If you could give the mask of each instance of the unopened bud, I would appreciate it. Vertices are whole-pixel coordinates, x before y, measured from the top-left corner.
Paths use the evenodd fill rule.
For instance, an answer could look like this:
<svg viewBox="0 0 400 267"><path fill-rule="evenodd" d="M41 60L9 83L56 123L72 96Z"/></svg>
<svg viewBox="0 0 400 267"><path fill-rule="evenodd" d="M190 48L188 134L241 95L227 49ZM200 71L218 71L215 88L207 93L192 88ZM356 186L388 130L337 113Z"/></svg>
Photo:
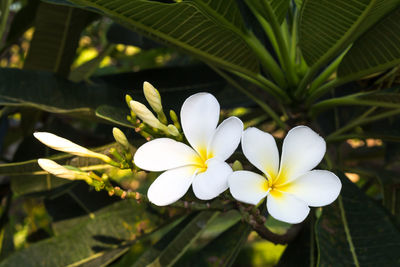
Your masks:
<svg viewBox="0 0 400 267"><path fill-rule="evenodd" d="M131 96L127 94L125 96L125 100L129 108L130 104L130 100L131 102L133 100Z"/></svg>
<svg viewBox="0 0 400 267"><path fill-rule="evenodd" d="M170 110L170 117L173 122L175 126L178 130L181 129L181 128L178 117L174 110Z"/></svg>
<svg viewBox="0 0 400 267"><path fill-rule="evenodd" d="M168 133L174 136L179 136L180 134L178 130L174 125L170 124L168 126Z"/></svg>
<svg viewBox="0 0 400 267"><path fill-rule="evenodd" d="M243 166L240 161L236 160L232 165L233 172L234 171L236 171L243 170Z"/></svg>
<svg viewBox="0 0 400 267"><path fill-rule="evenodd" d="M70 180L84 180L90 183L92 179L84 172L81 172L73 170L68 169L65 167L51 160L47 159L38 159L38 163L41 168L46 171L58 177Z"/></svg>
<svg viewBox="0 0 400 267"><path fill-rule="evenodd" d="M165 130L166 126L162 124L146 106L141 103L137 101L132 100L130 103L130 107L143 122L154 128Z"/></svg>
<svg viewBox="0 0 400 267"><path fill-rule="evenodd" d="M119 129L115 127L114 127L112 131L115 140L116 140L118 144L122 146L124 150L128 151L130 147L129 141L127 139L124 133Z"/></svg>
<svg viewBox="0 0 400 267"><path fill-rule="evenodd" d="M143 87L144 94L146 99L150 105L153 110L157 113L161 113L162 112L162 108L161 97L157 89L155 89L153 85L152 85L148 82L144 82Z"/></svg>
<svg viewBox="0 0 400 267"><path fill-rule="evenodd" d="M34 137L44 144L56 150L68 153L79 156L97 158L102 160L108 164L111 160L108 156L90 150L86 148L76 144L64 138L58 136L51 133L45 132L34 132Z"/></svg>

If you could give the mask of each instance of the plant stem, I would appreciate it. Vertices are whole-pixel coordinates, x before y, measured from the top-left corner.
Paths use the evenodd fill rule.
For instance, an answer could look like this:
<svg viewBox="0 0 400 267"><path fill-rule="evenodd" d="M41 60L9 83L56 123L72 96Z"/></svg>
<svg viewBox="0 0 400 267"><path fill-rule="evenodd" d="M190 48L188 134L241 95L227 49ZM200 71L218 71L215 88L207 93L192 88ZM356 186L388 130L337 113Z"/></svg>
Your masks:
<svg viewBox="0 0 400 267"><path fill-rule="evenodd" d="M322 85L322 86L317 88L311 93L307 99L306 105L310 105L313 103L320 97L331 90L349 81L350 80L345 79L335 78L335 79Z"/></svg>
<svg viewBox="0 0 400 267"><path fill-rule="evenodd" d="M262 65L272 77L277 84L282 88L286 88L287 86L286 80L284 75L278 64L277 64L275 60L272 56L265 48L260 42L253 34L249 32L247 38L245 39L246 43L250 46L257 55L259 58Z"/></svg>
<svg viewBox="0 0 400 267"><path fill-rule="evenodd" d="M386 112L384 112L374 116L368 118L367 116L377 108L373 107L366 112L357 119L353 121L345 126L337 130L328 136L326 139L327 142L334 140L334 136L335 137L358 126L365 124L370 123L374 121L382 119L399 114L400 114L400 109L391 110Z"/></svg>
<svg viewBox="0 0 400 267"><path fill-rule="evenodd" d="M250 93L250 92L241 86L234 80L222 71L220 70L216 67L212 65L209 66L212 68L230 83L251 99L263 109L282 129L287 129L288 127L272 109L264 102L259 98Z"/></svg>
<svg viewBox="0 0 400 267"><path fill-rule="evenodd" d="M282 65L287 75L287 78L290 86L295 86L298 82L298 78L293 65L289 57L289 50L284 38L283 33L275 14L269 1L267 0L262 0L261 2L267 15L276 39L282 59L283 63Z"/></svg>
<svg viewBox="0 0 400 267"><path fill-rule="evenodd" d="M260 74L256 76L252 77L237 71L230 71L236 75L257 85L264 90L277 98L282 100L286 102L290 102L290 99L286 93L280 88L276 85L264 77Z"/></svg>
<svg viewBox="0 0 400 267"><path fill-rule="evenodd" d="M1 44L3 39L3 35L6 29L9 12L9 8L12 2L12 0L4 0L2 1L1 2L1 12L0 31L0 44Z"/></svg>
<svg viewBox="0 0 400 267"><path fill-rule="evenodd" d="M310 87L310 92L311 94L319 87L336 71L344 56L347 52L349 48L348 48L327 67L312 83Z"/></svg>

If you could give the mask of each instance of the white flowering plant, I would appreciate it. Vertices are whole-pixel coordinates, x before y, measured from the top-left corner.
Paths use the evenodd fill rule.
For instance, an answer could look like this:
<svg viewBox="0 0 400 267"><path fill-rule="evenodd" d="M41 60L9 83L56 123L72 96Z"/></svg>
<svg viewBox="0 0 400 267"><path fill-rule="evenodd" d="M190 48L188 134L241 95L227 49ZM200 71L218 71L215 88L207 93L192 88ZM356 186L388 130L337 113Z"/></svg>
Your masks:
<svg viewBox="0 0 400 267"><path fill-rule="evenodd" d="M0 97L2 108L0 114L1 163L0 172L1 207L0 212L0 266L348 266L398 266L400 262L400 200L399 128L400 1L350 0L346 1L296 0L186 0L182 1L118 0L73 0L15 1L5 0L0 6Z"/></svg>

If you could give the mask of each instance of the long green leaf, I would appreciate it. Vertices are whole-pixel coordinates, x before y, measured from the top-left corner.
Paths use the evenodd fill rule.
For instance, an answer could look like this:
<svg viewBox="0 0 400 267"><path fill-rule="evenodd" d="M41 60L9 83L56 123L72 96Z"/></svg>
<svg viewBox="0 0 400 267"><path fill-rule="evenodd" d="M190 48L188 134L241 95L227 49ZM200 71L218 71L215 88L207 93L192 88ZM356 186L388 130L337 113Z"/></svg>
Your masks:
<svg viewBox="0 0 400 267"><path fill-rule="evenodd" d="M370 92L368 93L362 93L336 98L334 98L322 101L312 106L310 112L314 115L324 110L329 108L333 108L339 106L373 106L389 108L400 108L400 93L388 92Z"/></svg>
<svg viewBox="0 0 400 267"><path fill-rule="evenodd" d="M338 69L338 79L352 80L388 69L389 68L400 64L400 46L398 45L400 42L400 8L398 8L391 13L362 36L356 41L344 57Z"/></svg>
<svg viewBox="0 0 400 267"><path fill-rule="evenodd" d="M247 73L259 73L259 61L257 57L249 47L245 40L249 37L241 29L243 24L235 2L219 0L213 1L184 1L177 3L162 3L155 1L133 0L129 1L121 0L70 0L70 2L82 7L91 9L111 17L129 28L150 37L179 48L206 61L229 69Z"/></svg>
<svg viewBox="0 0 400 267"><path fill-rule="evenodd" d="M203 248L200 251L196 252L196 256L191 255L184 261L176 263L179 266L213 266L213 263L219 266L223 267L232 266L235 260L242 248L246 243L248 237L251 231L251 227L246 223L242 222L239 222L234 225L228 229L215 239L213 240Z"/></svg>
<svg viewBox="0 0 400 267"><path fill-rule="evenodd" d="M158 266L171 266L181 257L194 241L198 238L209 222L213 220L218 214L218 212L212 211L202 211L193 217L184 221L176 227L164 238L150 250L141 256L137 262L133 265L134 267L149 266L155 267Z"/></svg>
<svg viewBox="0 0 400 267"><path fill-rule="evenodd" d="M314 0L303 0L299 24L299 43L304 57L309 66L315 65L321 67L335 56L337 55L369 28L373 25L400 3L400 0L348 0L344 1Z"/></svg>
<svg viewBox="0 0 400 267"><path fill-rule="evenodd" d="M400 256L398 252L400 249L400 234L399 230L385 210L362 192L342 174L340 174L343 186L341 194L335 203L323 209L323 212L316 225L316 233L319 255L319 262L320 266L397 266L400 261Z"/></svg>
<svg viewBox="0 0 400 267"><path fill-rule="evenodd" d="M25 69L45 70L55 72L66 77L69 72L71 63L72 63L82 30L96 17L96 14L86 11L70 7L50 4L42 2L39 5L34 24L35 30L24 66Z"/></svg>
<svg viewBox="0 0 400 267"><path fill-rule="evenodd" d="M53 267L58 266L78 266L104 256L107 252L123 245L128 242L131 242L154 230L160 222L159 217L151 213L144 213L140 205L134 200L123 200L100 210L94 213L94 217L80 222L75 225L63 234L41 241L15 253L0 263L0 266L49 266ZM146 225L145 229L142 228Z"/></svg>

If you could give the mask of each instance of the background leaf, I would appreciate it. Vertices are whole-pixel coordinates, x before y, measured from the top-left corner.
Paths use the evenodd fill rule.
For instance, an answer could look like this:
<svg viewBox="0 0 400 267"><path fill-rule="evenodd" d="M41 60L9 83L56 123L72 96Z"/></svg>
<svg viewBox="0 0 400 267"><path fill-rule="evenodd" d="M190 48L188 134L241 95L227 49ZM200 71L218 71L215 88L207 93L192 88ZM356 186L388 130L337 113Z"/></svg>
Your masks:
<svg viewBox="0 0 400 267"><path fill-rule="evenodd" d="M299 42L304 58L310 67L315 64L321 66L347 47L347 46L399 4L399 0L353 0L345 1L313 0L305 0L302 5L299 26Z"/></svg>
<svg viewBox="0 0 400 267"><path fill-rule="evenodd" d="M366 32L358 39L354 43L349 51L347 52L339 66L338 71L338 76L340 79L351 80L382 71L400 64L400 48L398 45L400 41L400 8L397 8L376 25Z"/></svg>
<svg viewBox="0 0 400 267"><path fill-rule="evenodd" d="M336 202L332 205L325 207L321 216L318 220L316 226L316 233L319 255L319 262L320 266L329 266L336 265L345 266L367 266L371 265L376 266L397 266L400 262L400 256L397 252L400 248L400 234L399 230L387 212L380 206L362 192L343 175L341 174L342 185L343 185L341 194Z"/></svg>

